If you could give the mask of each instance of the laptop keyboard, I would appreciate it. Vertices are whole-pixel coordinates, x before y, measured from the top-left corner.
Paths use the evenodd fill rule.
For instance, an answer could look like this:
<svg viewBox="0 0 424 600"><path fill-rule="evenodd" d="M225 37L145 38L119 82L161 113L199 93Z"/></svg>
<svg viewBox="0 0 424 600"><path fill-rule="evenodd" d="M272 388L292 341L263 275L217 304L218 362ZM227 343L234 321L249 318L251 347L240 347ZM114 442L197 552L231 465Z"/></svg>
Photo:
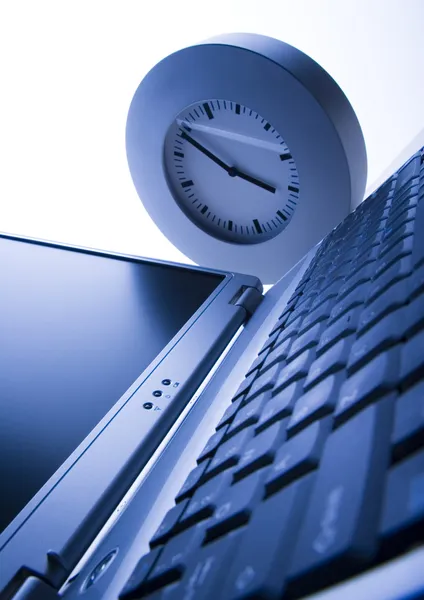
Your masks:
<svg viewBox="0 0 424 600"><path fill-rule="evenodd" d="M424 540L424 155L422 150L376 191L326 237L201 454L150 544L151 551L142 557L119 598L127 600L147 597L155 600L264 599L298 598L335 584L401 554Z"/></svg>

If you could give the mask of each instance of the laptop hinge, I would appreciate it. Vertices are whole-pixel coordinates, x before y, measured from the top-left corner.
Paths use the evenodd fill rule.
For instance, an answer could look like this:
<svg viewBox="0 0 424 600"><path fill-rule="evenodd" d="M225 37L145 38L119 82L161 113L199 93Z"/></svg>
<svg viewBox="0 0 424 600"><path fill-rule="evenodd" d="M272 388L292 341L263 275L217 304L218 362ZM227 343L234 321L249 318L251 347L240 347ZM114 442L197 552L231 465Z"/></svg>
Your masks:
<svg viewBox="0 0 424 600"><path fill-rule="evenodd" d="M261 293L257 288L253 287L246 286L242 286L238 292L230 302L236 306L239 306L245 309L248 317L252 315L263 299L263 295Z"/></svg>

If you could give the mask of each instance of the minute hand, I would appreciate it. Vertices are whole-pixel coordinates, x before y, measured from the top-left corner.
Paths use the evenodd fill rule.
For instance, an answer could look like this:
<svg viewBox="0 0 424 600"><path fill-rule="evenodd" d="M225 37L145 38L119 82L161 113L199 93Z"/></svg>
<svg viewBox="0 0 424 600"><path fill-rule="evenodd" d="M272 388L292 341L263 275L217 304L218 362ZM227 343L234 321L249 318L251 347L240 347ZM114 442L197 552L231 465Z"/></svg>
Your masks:
<svg viewBox="0 0 424 600"><path fill-rule="evenodd" d="M233 169L229 166L211 152L206 148L190 136L184 131L181 132L181 137L187 141L204 154L214 162L224 169L228 174Z"/></svg>

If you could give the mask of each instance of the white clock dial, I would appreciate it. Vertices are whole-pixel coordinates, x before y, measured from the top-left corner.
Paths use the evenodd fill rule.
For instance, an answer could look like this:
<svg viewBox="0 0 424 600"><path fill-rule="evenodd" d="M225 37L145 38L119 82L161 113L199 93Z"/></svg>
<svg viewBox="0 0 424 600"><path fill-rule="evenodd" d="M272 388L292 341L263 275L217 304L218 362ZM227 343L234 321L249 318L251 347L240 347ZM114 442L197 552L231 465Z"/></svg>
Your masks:
<svg viewBox="0 0 424 600"><path fill-rule="evenodd" d="M287 227L298 205L300 192L298 172L294 158L282 136L266 119L252 109L230 100L210 99L192 104L179 113L169 128L165 141L164 161L168 185L176 202L192 222L209 234L224 241L242 244L257 244L275 237Z"/></svg>

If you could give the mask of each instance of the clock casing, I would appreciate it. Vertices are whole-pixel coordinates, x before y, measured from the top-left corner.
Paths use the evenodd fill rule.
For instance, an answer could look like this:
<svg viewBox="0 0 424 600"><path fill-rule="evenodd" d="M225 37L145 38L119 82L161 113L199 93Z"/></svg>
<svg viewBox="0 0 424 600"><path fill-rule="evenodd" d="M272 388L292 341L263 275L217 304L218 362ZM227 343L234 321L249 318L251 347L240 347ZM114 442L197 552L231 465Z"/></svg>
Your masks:
<svg viewBox="0 0 424 600"><path fill-rule="evenodd" d="M324 69L302 52L278 40L254 34L226 34L176 52L159 62L145 77L135 93L128 114L126 133L127 158L132 178L141 200L153 220L172 243L189 258L204 267L255 274L265 283L274 283L362 201L366 182L366 155L364 139L353 108L340 88ZM165 151L167 135L180 114L190 106L212 100L224 99L246 107L260 115L280 134L294 159L300 185L298 203L290 222L279 234L255 243L242 243L215 235L201 226L184 209L171 184Z"/></svg>

